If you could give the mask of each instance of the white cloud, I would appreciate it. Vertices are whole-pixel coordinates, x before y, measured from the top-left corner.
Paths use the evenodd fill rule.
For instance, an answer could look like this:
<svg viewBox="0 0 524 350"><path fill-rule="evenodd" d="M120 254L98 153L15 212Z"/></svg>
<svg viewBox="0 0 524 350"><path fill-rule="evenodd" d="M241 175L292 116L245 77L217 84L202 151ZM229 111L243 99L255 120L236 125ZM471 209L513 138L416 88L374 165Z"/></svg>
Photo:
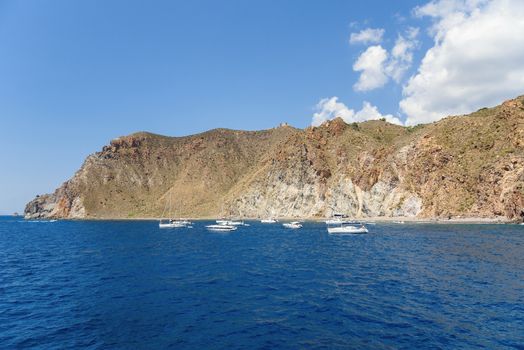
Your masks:
<svg viewBox="0 0 524 350"><path fill-rule="evenodd" d="M407 70L411 67L413 59L413 51L417 44L416 38L418 34L418 28L409 28L406 33L406 36L398 35L394 46L391 51L391 57L386 66L386 74L399 84Z"/></svg>
<svg viewBox="0 0 524 350"><path fill-rule="evenodd" d="M348 123L353 122L353 118L355 113L353 109L348 109L346 105L338 101L338 97L333 97L329 98L325 98L320 100L316 107L317 112L315 112L312 121L312 126L318 126L328 120L339 117Z"/></svg>
<svg viewBox="0 0 524 350"><path fill-rule="evenodd" d="M356 44L358 43L363 44L375 44L381 42L384 34L384 29L378 28L368 28L356 33L351 33L350 38L350 44Z"/></svg>
<svg viewBox="0 0 524 350"><path fill-rule="evenodd" d="M396 117L390 114L383 115L379 112L377 107L372 105L368 102L364 100L363 105L361 110L355 113L355 117L356 121L377 120L383 118L390 123L400 125L404 124Z"/></svg>
<svg viewBox="0 0 524 350"><path fill-rule="evenodd" d="M419 28L415 27L408 27L406 31L406 35L408 38L408 39L412 40L416 39L419 33Z"/></svg>
<svg viewBox="0 0 524 350"><path fill-rule="evenodd" d="M476 9L480 6L490 1L488 0L433 0L422 6L417 6L414 10L414 14L420 17L424 16L437 17L447 17L452 14L470 12Z"/></svg>
<svg viewBox="0 0 524 350"><path fill-rule="evenodd" d="M387 51L379 45L368 47L359 57L353 66L353 70L361 73L358 81L354 84L354 89L358 91L368 91L385 85L388 80L385 70L384 64L388 57Z"/></svg>
<svg viewBox="0 0 524 350"><path fill-rule="evenodd" d="M522 94L524 89L524 0L441 0L431 2L414 10L416 16L429 16L435 20L429 32L434 40L434 46L427 51L416 74L410 78L403 90L404 97L400 103L400 110L407 115L406 124L411 125L434 121L448 115L468 113L482 107L498 104L503 100Z"/></svg>
<svg viewBox="0 0 524 350"><path fill-rule="evenodd" d="M350 109L343 103L338 101L338 97L323 98L317 105L312 121L312 126L318 126L326 121L339 117L343 119L346 123L361 122L368 120L377 120L383 118L387 121L394 124L402 125L402 122L397 118L391 115L392 114L383 115L379 112L377 107L370 104L369 102L365 101L363 103L362 109L356 112L352 109Z"/></svg>
<svg viewBox="0 0 524 350"><path fill-rule="evenodd" d="M394 46L389 54L381 45L370 46L361 54L353 66L353 70L361 73L358 80L354 85L355 91L367 91L382 87L388 82L391 77L395 82L399 83L407 70L411 67L413 59L413 51L417 44L418 28L409 27L404 35L398 35Z"/></svg>

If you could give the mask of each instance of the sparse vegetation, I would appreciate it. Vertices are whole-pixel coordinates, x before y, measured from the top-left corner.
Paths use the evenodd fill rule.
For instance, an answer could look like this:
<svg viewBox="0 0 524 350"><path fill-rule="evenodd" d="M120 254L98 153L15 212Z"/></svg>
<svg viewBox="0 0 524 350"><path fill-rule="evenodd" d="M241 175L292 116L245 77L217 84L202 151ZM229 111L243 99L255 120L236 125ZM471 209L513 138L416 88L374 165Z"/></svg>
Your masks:
<svg viewBox="0 0 524 350"><path fill-rule="evenodd" d="M422 124L418 124L414 126L407 126L406 129L409 133L411 133L418 130L422 129L425 126Z"/></svg>
<svg viewBox="0 0 524 350"><path fill-rule="evenodd" d="M524 205L524 196L501 197L501 193L520 193L524 187L518 171L524 171L524 161L518 155L524 154L523 136L524 100L520 99L502 107L482 108L469 116L447 118L436 123L404 127L377 120L346 124L334 121L318 127L301 130L290 127L254 132L219 129L192 136L174 138L145 133L139 133L116 139L86 162L78 174L54 195L37 198L38 204L55 200L57 206L70 205L79 196L88 217L148 217L161 215L169 194L174 195L176 215L193 217L218 216L225 212L233 212L241 206L256 208L262 198L266 199L277 215L291 207L287 201L295 201L297 196L275 191L278 186L289 187L291 192L317 191L320 199L334 189L341 178L349 179L363 191L369 191L379 182L386 183L391 191L404 191L390 209L401 209L404 199L415 193L423 203L422 215L492 215L497 211L513 218ZM307 202L293 202L293 208L307 209ZM64 207L55 216L68 215L70 208ZM307 201L316 196L310 192L302 200ZM33 205L35 211L43 206Z"/></svg>

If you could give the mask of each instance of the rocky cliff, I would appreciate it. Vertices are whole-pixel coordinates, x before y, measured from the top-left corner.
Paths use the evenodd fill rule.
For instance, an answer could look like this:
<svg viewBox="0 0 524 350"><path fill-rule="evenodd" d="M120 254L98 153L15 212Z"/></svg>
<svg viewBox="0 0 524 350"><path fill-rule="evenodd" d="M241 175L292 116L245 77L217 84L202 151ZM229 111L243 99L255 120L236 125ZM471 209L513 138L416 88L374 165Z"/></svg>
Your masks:
<svg viewBox="0 0 524 350"><path fill-rule="evenodd" d="M524 208L524 97L520 97L493 108L484 108L467 116L449 117L435 123L406 128L379 121L349 124L337 119L304 130L283 126L269 130L252 132L219 129L187 137L168 137L145 133L139 133L115 139L101 151L89 156L76 174L53 193L37 197L27 205L25 212L27 218L126 218L163 216L168 202L169 211L178 216L199 217L233 216L248 217L324 217L338 211L355 217L386 216L414 216L424 218L473 217L496 217L521 220Z"/></svg>

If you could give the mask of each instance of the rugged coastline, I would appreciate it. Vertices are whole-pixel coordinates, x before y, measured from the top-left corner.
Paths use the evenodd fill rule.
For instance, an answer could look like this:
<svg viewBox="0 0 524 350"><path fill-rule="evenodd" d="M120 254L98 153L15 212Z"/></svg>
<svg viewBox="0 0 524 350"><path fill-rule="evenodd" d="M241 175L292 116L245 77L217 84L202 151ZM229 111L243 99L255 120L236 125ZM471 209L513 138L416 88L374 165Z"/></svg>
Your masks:
<svg viewBox="0 0 524 350"><path fill-rule="evenodd" d="M368 217L354 218L355 220L360 221L366 224L372 223L381 224L431 224L451 224L449 225L464 224L480 225L489 224L521 224L521 220L510 219L506 218L478 218L474 217L456 218L446 219L448 218L427 218L405 217L386 217ZM97 218L92 217L88 218L60 218L60 221L138 221L157 221L164 218L160 217L146 217L124 218ZM327 218L308 218L284 217L282 218L275 218L280 223L292 221L324 223ZM199 217L197 218L187 218L194 222L213 222L219 218L215 217ZM239 218L248 222L252 221L257 222L262 218L245 218ZM50 220L45 218L25 218L26 220L45 221Z"/></svg>
<svg viewBox="0 0 524 350"><path fill-rule="evenodd" d="M154 218L161 216L167 199L171 196L176 204L173 210L177 216L204 218L227 216L253 218L270 216L285 218L318 219L339 212L361 219L377 218L386 220L450 222L454 220L521 222L524 212L524 98L520 97L493 108L485 108L466 116L449 117L435 123L413 127L402 127L381 121L347 124L338 118L317 127L298 129L286 125L264 131L239 131L220 129L185 137L168 137L142 132L115 139L101 150L88 157L76 174L53 193L39 196L26 205L25 218L110 219Z"/></svg>

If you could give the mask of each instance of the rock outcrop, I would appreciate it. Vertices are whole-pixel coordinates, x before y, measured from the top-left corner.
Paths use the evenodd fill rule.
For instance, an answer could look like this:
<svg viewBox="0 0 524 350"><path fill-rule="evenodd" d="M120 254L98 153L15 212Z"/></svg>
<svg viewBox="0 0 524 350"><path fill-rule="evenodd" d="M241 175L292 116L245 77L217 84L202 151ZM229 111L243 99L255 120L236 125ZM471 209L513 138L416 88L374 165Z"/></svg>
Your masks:
<svg viewBox="0 0 524 350"><path fill-rule="evenodd" d="M142 132L113 140L99 152L89 156L76 174L52 194L38 196L26 206L25 215L29 218L112 218L157 217L164 215L167 201L174 203L171 209L177 216L208 217L227 215L247 217L323 217L339 212L358 217L395 216L412 216L424 218L483 217L520 220L524 213L524 99L520 97L493 108L484 108L470 115L449 117L435 123L406 128L381 121L346 124L340 118L302 130L283 125L270 130L251 132L219 129L192 136L173 138Z"/></svg>

